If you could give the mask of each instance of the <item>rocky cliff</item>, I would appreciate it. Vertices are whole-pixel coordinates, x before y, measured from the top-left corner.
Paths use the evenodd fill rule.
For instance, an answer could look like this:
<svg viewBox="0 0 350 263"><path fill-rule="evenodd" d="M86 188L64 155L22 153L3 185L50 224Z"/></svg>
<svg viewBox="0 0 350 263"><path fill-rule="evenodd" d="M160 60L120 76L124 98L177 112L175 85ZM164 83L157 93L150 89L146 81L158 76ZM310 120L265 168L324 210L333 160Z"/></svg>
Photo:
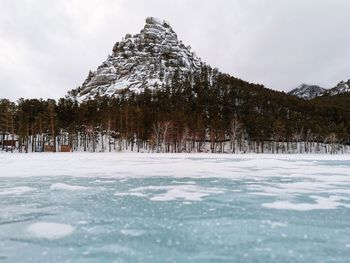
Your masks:
<svg viewBox="0 0 350 263"><path fill-rule="evenodd" d="M178 71L181 79L186 73L193 73L199 70L201 65L201 60L191 51L190 47L185 46L178 38L176 34L168 22L150 17L146 19L146 24L139 34L133 35L127 34L123 40L115 44L111 55L94 71L90 72L81 87L73 91L80 100L85 100L93 98L97 95L101 96L106 95L113 96L118 94L124 90L139 92L146 88L153 88L159 85L168 83L175 71Z"/></svg>

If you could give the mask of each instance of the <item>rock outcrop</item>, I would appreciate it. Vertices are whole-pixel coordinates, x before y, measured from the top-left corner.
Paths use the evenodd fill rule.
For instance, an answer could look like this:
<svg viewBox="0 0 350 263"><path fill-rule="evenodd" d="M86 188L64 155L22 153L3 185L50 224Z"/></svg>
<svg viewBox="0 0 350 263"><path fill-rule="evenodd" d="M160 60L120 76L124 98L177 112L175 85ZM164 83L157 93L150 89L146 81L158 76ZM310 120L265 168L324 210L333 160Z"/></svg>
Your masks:
<svg viewBox="0 0 350 263"><path fill-rule="evenodd" d="M170 79L176 70L181 77L188 73L193 73L201 69L201 60L187 47L180 41L168 22L150 17L146 19L146 24L139 34L133 35L127 34L124 39L114 45L112 54L94 71L89 73L87 78L80 88L74 91L77 96L80 100L86 100L94 98L97 95L104 96L102 95L114 96L125 90L136 92L140 92L146 88L153 88L160 85L169 83Z"/></svg>
<svg viewBox="0 0 350 263"><path fill-rule="evenodd" d="M331 89L326 92L326 94L332 96L340 94L346 94L346 93L350 94L350 78L347 82L343 81L341 81L338 85Z"/></svg>
<svg viewBox="0 0 350 263"><path fill-rule="evenodd" d="M293 95L303 99L310 100L322 95L326 92L326 89L316 85L312 85L302 84L300 86L288 92L289 95Z"/></svg>

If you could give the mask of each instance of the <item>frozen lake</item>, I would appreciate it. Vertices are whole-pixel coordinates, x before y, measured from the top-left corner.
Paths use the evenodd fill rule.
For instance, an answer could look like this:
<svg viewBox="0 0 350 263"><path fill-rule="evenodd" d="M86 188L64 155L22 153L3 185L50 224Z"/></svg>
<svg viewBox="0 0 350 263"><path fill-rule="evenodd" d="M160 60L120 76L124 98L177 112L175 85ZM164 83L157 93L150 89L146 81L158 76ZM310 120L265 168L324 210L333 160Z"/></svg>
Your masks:
<svg viewBox="0 0 350 263"><path fill-rule="evenodd" d="M0 154L0 262L228 262L344 262L348 263L350 258L350 156L302 155L226 155L176 154L172 155L140 154Z"/></svg>

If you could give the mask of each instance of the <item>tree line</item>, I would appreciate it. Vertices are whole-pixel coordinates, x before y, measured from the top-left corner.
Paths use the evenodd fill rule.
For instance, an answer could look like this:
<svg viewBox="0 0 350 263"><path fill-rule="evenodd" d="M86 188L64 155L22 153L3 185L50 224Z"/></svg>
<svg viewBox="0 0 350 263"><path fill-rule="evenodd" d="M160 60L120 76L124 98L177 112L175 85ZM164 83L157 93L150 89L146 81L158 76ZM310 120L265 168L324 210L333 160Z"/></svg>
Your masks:
<svg viewBox="0 0 350 263"><path fill-rule="evenodd" d="M45 145L50 145L54 151L59 151L62 145L69 146L75 151L120 151L124 150L162 152L213 152L217 153L262 152L280 153L303 152L344 152L349 145L350 125L350 113L345 104L330 103L331 98L306 101L284 93L267 89L261 85L252 84L220 72L205 65L199 74L181 76L176 71L167 85L157 86L151 89L145 88L137 93L123 90L115 97L97 96L93 99L81 102L71 95L57 100L29 99L21 99L15 102L4 99L0 100L0 141L2 150L26 152L43 151ZM14 146L11 141L16 141Z"/></svg>

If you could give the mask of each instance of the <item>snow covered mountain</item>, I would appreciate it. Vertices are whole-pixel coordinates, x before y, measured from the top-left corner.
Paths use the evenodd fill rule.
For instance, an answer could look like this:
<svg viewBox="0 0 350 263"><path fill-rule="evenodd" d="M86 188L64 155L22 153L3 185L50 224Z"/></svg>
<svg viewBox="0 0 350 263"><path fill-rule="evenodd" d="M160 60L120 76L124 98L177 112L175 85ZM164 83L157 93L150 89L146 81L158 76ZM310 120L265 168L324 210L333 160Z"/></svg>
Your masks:
<svg viewBox="0 0 350 263"><path fill-rule="evenodd" d="M346 93L350 94L350 79L346 82L342 81L335 87L329 90L327 90L326 94L332 96L338 95L341 94L346 94Z"/></svg>
<svg viewBox="0 0 350 263"><path fill-rule="evenodd" d="M342 81L333 88L329 89L325 89L316 85L311 85L303 84L299 86L299 87L288 92L289 95L293 95L303 99L310 100L323 95L333 96L343 94L350 94L350 80L346 81L348 82Z"/></svg>
<svg viewBox="0 0 350 263"><path fill-rule="evenodd" d="M289 95L293 95L303 99L309 100L319 96L322 96L326 91L327 90L317 85L313 85L301 84L300 86L288 92Z"/></svg>
<svg viewBox="0 0 350 263"><path fill-rule="evenodd" d="M169 83L175 72L178 71L180 79L189 73L199 72L203 64L191 49L180 41L168 22L153 17L149 17L140 33L135 35L127 34L123 40L115 44L113 48L112 53L95 71L90 71L86 79L81 86L76 89L68 93L81 101L92 99L96 96L115 96L124 91L142 92L146 88L154 88ZM310 100L326 94L332 96L350 92L350 79L346 82L342 81L335 87L328 90L316 85L301 84L298 88L292 90L287 94L296 96L306 100Z"/></svg>
<svg viewBox="0 0 350 263"><path fill-rule="evenodd" d="M151 17L146 19L146 24L139 34L133 35L127 34L123 40L115 44L113 48L113 53L98 67L96 71L90 72L81 87L73 91L79 100L85 100L93 98L97 95L107 95L111 96L116 95L124 90L128 90L136 92L140 92L146 88L152 88L156 86L168 83L177 69L181 78L186 73L192 73L198 71L201 66L201 60L187 47L180 41L168 22Z"/></svg>

